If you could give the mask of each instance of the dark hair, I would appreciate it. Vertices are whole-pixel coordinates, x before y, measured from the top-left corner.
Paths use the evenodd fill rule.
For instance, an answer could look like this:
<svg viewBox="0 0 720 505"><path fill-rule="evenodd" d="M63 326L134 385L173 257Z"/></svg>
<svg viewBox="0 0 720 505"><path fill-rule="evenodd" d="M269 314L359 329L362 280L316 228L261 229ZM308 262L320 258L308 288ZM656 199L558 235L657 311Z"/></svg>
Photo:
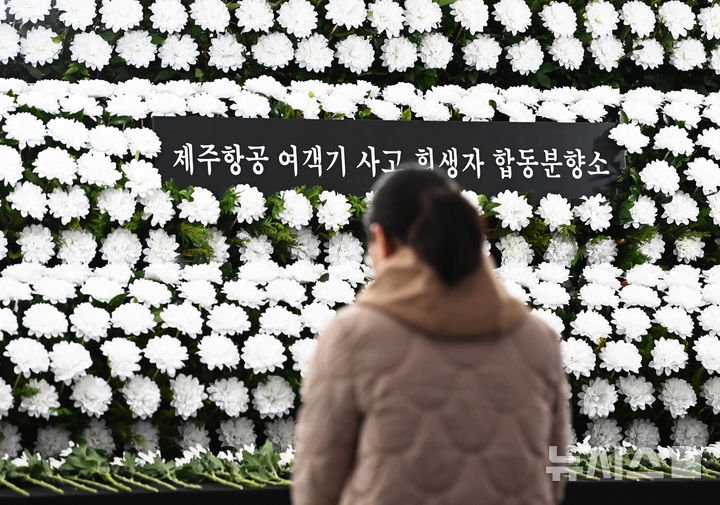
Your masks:
<svg viewBox="0 0 720 505"><path fill-rule="evenodd" d="M473 206L461 195L459 187L444 175L430 170L412 167L388 173L375 182L373 199L366 217L366 224L379 223L390 239L397 244L409 244L428 263L432 266L445 284L454 285L479 267L484 231L484 221Z"/></svg>

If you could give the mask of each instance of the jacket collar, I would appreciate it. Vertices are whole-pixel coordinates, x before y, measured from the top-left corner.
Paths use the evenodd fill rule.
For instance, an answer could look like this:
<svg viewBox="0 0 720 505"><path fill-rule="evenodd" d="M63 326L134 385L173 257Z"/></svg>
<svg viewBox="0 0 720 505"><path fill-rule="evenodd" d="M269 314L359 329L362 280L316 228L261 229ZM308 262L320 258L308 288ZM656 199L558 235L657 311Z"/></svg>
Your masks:
<svg viewBox="0 0 720 505"><path fill-rule="evenodd" d="M494 273L494 260L483 252L480 267L457 285L449 287L443 283L432 267L428 264L409 246L401 246L376 269L374 281L358 296L356 303L376 308L427 335L438 338L465 339L503 334L517 325L528 312L527 307L510 295L504 288Z"/></svg>

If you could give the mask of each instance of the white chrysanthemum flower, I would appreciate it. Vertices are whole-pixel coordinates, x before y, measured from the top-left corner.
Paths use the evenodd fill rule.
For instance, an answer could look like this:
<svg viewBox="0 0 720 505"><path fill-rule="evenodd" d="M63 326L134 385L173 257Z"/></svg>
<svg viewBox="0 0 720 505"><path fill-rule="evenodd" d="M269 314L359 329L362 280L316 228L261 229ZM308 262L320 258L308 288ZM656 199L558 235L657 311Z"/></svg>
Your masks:
<svg viewBox="0 0 720 505"><path fill-rule="evenodd" d="M168 67L174 70L183 70L188 71L191 65L195 65L199 54L198 45L190 35L185 34L181 36L175 35L170 35L159 48L158 53L163 67Z"/></svg>
<svg viewBox="0 0 720 505"><path fill-rule="evenodd" d="M170 381L171 385L172 395L171 406L175 408L176 414L186 420L197 412L203 405L203 401L208 397L203 386L197 378L184 374L180 374Z"/></svg>
<svg viewBox="0 0 720 505"><path fill-rule="evenodd" d="M94 33L78 33L73 39L70 45L71 57L74 61L83 64L88 68L94 70L100 70L106 66L110 61L112 50L112 46L99 35Z"/></svg>
<svg viewBox="0 0 720 505"><path fill-rule="evenodd" d="M653 262L658 260L661 258L665 248L665 243L662 238L661 234L655 234L651 239L644 241L639 244L639 251L645 256L649 258L649 260Z"/></svg>
<svg viewBox="0 0 720 505"><path fill-rule="evenodd" d="M393 37L385 40L381 48L382 53L381 58L383 66L387 67L390 72L394 72L398 71L402 72L414 66L418 56L417 46L408 39L404 37Z"/></svg>
<svg viewBox="0 0 720 505"><path fill-rule="evenodd" d="M573 215L571 206L567 199L560 195L551 193L542 198L539 203L537 210L537 214L548 224L550 231L556 231L562 226L570 225L572 220Z"/></svg>
<svg viewBox="0 0 720 505"><path fill-rule="evenodd" d="M685 129L675 125L671 125L660 128L654 139L653 149L664 150L670 151L674 156L687 155L691 154L695 148Z"/></svg>
<svg viewBox="0 0 720 505"><path fill-rule="evenodd" d="M256 438L253 421L245 417L239 417L222 421L217 431L221 445L225 447L230 447L239 451L244 449L249 446L255 446Z"/></svg>
<svg viewBox="0 0 720 505"><path fill-rule="evenodd" d="M54 217L60 220L63 225L68 224L72 219L85 217L89 213L90 207L90 202L83 188L79 186L72 186L66 191L59 187L54 189L47 197L49 213Z"/></svg>
<svg viewBox="0 0 720 505"><path fill-rule="evenodd" d="M116 50L119 56L125 60L130 65L139 68L146 68L156 58L157 48L152 42L152 38L150 34L143 30L134 30L126 32L118 40L116 46Z"/></svg>
<svg viewBox="0 0 720 505"><path fill-rule="evenodd" d="M178 444L184 451L199 447L205 449L209 448L210 442L210 437L208 432L204 428L197 426L195 422L188 421L179 425L178 430L179 431Z"/></svg>
<svg viewBox="0 0 720 505"><path fill-rule="evenodd" d="M581 41L573 37L562 36L556 38L553 42L548 51L554 61L558 62L561 67L571 70L576 70L580 68L584 58L584 49ZM603 113L604 116L604 108Z"/></svg>
<svg viewBox="0 0 720 505"><path fill-rule="evenodd" d="M456 21L465 29L472 34L482 33L486 26L489 19L489 11L487 5L481 0L457 0L451 4L451 13Z"/></svg>
<svg viewBox="0 0 720 505"><path fill-rule="evenodd" d="M52 349L49 353L50 363L50 368L54 375L57 382L62 382L68 385L76 378L86 375L86 371L92 364L92 360L89 352L83 345L73 342L68 342L62 341L53 345Z"/></svg>
<svg viewBox="0 0 720 505"><path fill-rule="evenodd" d="M713 409L713 414L717 415L720 411L720 377L712 377L703 384L701 392L701 396L706 399L707 405Z"/></svg>
<svg viewBox="0 0 720 505"><path fill-rule="evenodd" d="M360 0L329 0L326 6L326 18L336 25L342 26L349 29L359 27L365 21L367 14L364 1Z"/></svg>
<svg viewBox="0 0 720 505"><path fill-rule="evenodd" d="M641 38L649 35L653 32L655 25L655 15L650 6L639 0L631 0L622 5L620 17L625 24L630 27L631 32Z"/></svg>
<svg viewBox="0 0 720 505"><path fill-rule="evenodd" d="M519 195L517 191L512 191L506 190L493 197L491 201L499 205L494 210L497 214L503 226L504 226L514 231L518 231L527 226L532 215L532 208L527 201L525 196Z"/></svg>
<svg viewBox="0 0 720 505"><path fill-rule="evenodd" d="M60 409L59 397L56 388L44 379L38 379L32 378L27 383L27 387L38 391L31 396L23 396L18 409L19 412L26 412L28 416L38 418L42 417L47 420L52 416L57 415L56 409Z"/></svg>
<svg viewBox="0 0 720 505"><path fill-rule="evenodd" d="M178 295L188 303L201 306L203 308L208 309L217 303L216 292L215 288L210 281L199 279L198 280L194 280L182 282L178 287Z"/></svg>
<svg viewBox="0 0 720 505"><path fill-rule="evenodd" d="M317 14L313 5L306 0L289 0L282 4L278 10L278 23L290 34L300 38L309 36L317 26Z"/></svg>
<svg viewBox="0 0 720 505"><path fill-rule="evenodd" d="M25 227L17 233L17 242L24 262L28 262L41 264L45 264L51 259L54 254L54 242L49 228L36 224L32 224Z"/></svg>
<svg viewBox="0 0 720 505"><path fill-rule="evenodd" d="M505 29L513 35L525 32L529 27L531 23L532 13L530 9L524 0L500 0L493 6L493 15L494 19L502 24Z"/></svg>
<svg viewBox="0 0 720 505"><path fill-rule="evenodd" d="M147 247L143 249L144 259L148 264L173 262L177 261L179 244L174 236L170 235L164 229L154 229L149 231L149 235L146 243ZM150 297L156 292L152 291ZM159 305L156 303L150 303L153 305ZM164 302L162 303L167 303L169 299ZM166 298L163 295L163 300Z"/></svg>
<svg viewBox="0 0 720 505"><path fill-rule="evenodd" d="M715 373L720 372L720 340L718 336L704 335L699 337L693 345L693 349L697 355L697 359L705 369L710 373Z"/></svg>
<svg viewBox="0 0 720 505"><path fill-rule="evenodd" d="M43 218L47 209L47 197L39 186L31 182L25 181L16 185L7 197L7 200L12 208L18 211L24 217L28 216L39 221Z"/></svg>
<svg viewBox="0 0 720 505"><path fill-rule="evenodd" d="M371 24L378 32L378 34L384 34L389 37L398 37L403 28L404 21L404 11L401 5L397 2L393 0L377 0L368 5L368 17Z"/></svg>
<svg viewBox="0 0 720 505"><path fill-rule="evenodd" d="M74 401L75 407L79 408L85 414L91 416L100 417L107 411L112 400L112 391L108 383L102 378L90 375L85 375L75 381L70 399Z"/></svg>
<svg viewBox="0 0 720 505"><path fill-rule="evenodd" d="M197 25L202 29L217 33L224 32L230 23L230 13L225 3L221 0L195 0L190 6L190 14Z"/></svg>
<svg viewBox="0 0 720 505"><path fill-rule="evenodd" d="M50 0L7 0L7 7L11 15L24 23L35 23L44 19L44 17L50 13ZM3 12L3 18L4 16L5 4L0 8Z"/></svg>
<svg viewBox="0 0 720 505"><path fill-rule="evenodd" d="M670 58L670 63L675 66L678 70L687 71L703 66L707 62L707 57L704 46L702 41L694 38L688 38L674 42Z"/></svg>
<svg viewBox="0 0 720 505"><path fill-rule="evenodd" d="M688 356L682 343L674 339L669 339L662 337L654 341L654 346L651 352L652 359L649 364L650 367L655 369L657 375L669 375L680 370L686 366L688 360Z"/></svg>
<svg viewBox="0 0 720 505"><path fill-rule="evenodd" d="M277 368L282 368L283 364L287 359L284 353L285 348L281 342L275 337L271 335L262 333L249 337L245 342L242 349L242 358L245 368L251 370L255 373L260 373L273 372Z"/></svg>
<svg viewBox="0 0 720 505"><path fill-rule="evenodd" d="M279 193L283 200L283 209L278 215L278 219L285 224L293 228L298 229L309 224L311 217L312 219L313 210L309 200L302 194L294 190L286 190Z"/></svg>
<svg viewBox="0 0 720 505"><path fill-rule="evenodd" d="M609 371L622 372L620 371L637 373L642 365L642 358L637 348L633 344L623 341L610 341L605 344L599 355L601 362L600 367Z"/></svg>
<svg viewBox="0 0 720 505"><path fill-rule="evenodd" d="M141 199L143 207L143 219L149 219L152 226L162 226L168 222L175 215L175 211L172 199L170 195L164 191L160 190L156 190L149 193L146 197Z"/></svg>
<svg viewBox="0 0 720 505"><path fill-rule="evenodd" d="M314 72L322 72L331 65L334 57L334 52L328 45L328 40L322 35L315 33L299 42L295 51L295 59L299 67Z"/></svg>
<svg viewBox="0 0 720 505"><path fill-rule="evenodd" d="M24 112L21 112L6 116L2 129L9 139L17 140L20 149L38 146L45 143L46 128L43 122L30 113ZM3 154L10 157L6 149ZM16 158L12 157L9 161L12 162Z"/></svg>
<svg viewBox="0 0 720 505"><path fill-rule="evenodd" d="M185 303L168 305L159 315L163 321L163 327L173 329L189 335L195 337L202 332L203 319L199 310L186 301Z"/></svg>
<svg viewBox="0 0 720 505"><path fill-rule="evenodd" d="M250 321L246 313L242 307L226 303L222 303L213 307L209 312L207 320L207 324L215 333L223 335L229 335L242 334L250 329Z"/></svg>
<svg viewBox="0 0 720 505"><path fill-rule="evenodd" d="M674 39L685 36L695 25L696 18L691 6L679 0L669 0L661 5L658 10L659 20L666 25Z"/></svg>
<svg viewBox="0 0 720 505"><path fill-rule="evenodd" d="M522 75L526 75L537 72L542 64L544 55L539 42L534 38L526 37L523 40L508 47L507 52L507 57L511 64L512 70Z"/></svg>
<svg viewBox="0 0 720 505"><path fill-rule="evenodd" d="M582 391L578 393L580 412L592 419L606 417L615 410L615 402L619 399L614 385L610 384L606 379L595 377L589 383L582 386Z"/></svg>
<svg viewBox="0 0 720 505"><path fill-rule="evenodd" d="M590 339L593 343L598 344L600 340L609 338L612 332L612 328L607 320L604 316L597 312L589 310L585 310L577 314L575 319L570 324L572 329L570 333Z"/></svg>
<svg viewBox="0 0 720 505"><path fill-rule="evenodd" d="M241 0L238 4L235 14L238 20L238 25L248 31L267 32L272 26L274 22L274 14L272 9L266 0Z"/></svg>
<svg viewBox="0 0 720 505"><path fill-rule="evenodd" d="M543 25L556 37L571 36L575 33L577 26L577 18L573 9L568 3L560 1L553 1L544 6L540 13L540 17L543 21Z"/></svg>
<svg viewBox="0 0 720 505"><path fill-rule="evenodd" d="M157 134L152 130L148 128L128 128L123 131L131 154L135 155L138 153L143 156L149 158L155 158L160 153L161 143Z"/></svg>
<svg viewBox="0 0 720 505"><path fill-rule="evenodd" d="M688 194L682 191L678 191L672 195L672 199L663 205L663 212L662 217L666 219L669 224L683 224L687 225L696 220L700 211L697 202Z"/></svg>
<svg viewBox="0 0 720 505"><path fill-rule="evenodd" d="M511 233L502 237L496 245L501 254L502 260L502 265L520 264L527 265L532 261L534 254L533 250L529 243L518 233Z"/></svg>
<svg viewBox="0 0 720 505"><path fill-rule="evenodd" d="M720 305L710 305L702 310L698 317L698 321L703 330L713 336L720 335Z"/></svg>
<svg viewBox="0 0 720 505"><path fill-rule="evenodd" d="M574 375L576 379L582 376L590 376L595 367L596 361L596 357L591 346L579 339L571 337L560 342L560 347L563 364L567 373Z"/></svg>
<svg viewBox="0 0 720 505"><path fill-rule="evenodd" d="M658 428L654 423L647 419L633 419L631 423L625 430L625 441L637 448L654 450L660 444L660 436Z"/></svg>
<svg viewBox="0 0 720 505"><path fill-rule="evenodd" d="M619 292L620 299L625 306L637 306L654 308L658 307L661 303L660 299L656 291L647 286L627 284Z"/></svg>
<svg viewBox="0 0 720 505"><path fill-rule="evenodd" d="M142 6L138 0L102 0L102 4L99 10L102 22L106 27L115 32L124 31L134 27L140 23L143 18L143 10Z"/></svg>
<svg viewBox="0 0 720 505"><path fill-rule="evenodd" d="M633 61L639 66L644 69L655 69L664 63L664 49L660 43L654 39L642 39L633 42L633 50L630 56Z"/></svg>
<svg viewBox="0 0 720 505"><path fill-rule="evenodd" d="M262 419L282 417L289 414L290 409L294 406L295 394L290 385L284 378L275 375L269 377L266 381L258 385L252 392L252 403L254 408L259 414Z"/></svg>
<svg viewBox="0 0 720 505"><path fill-rule="evenodd" d="M707 195L715 193L720 185L720 166L713 160L701 157L695 158L687 163L687 167L684 172L688 179L695 182L698 187L702 189L704 194Z"/></svg>
<svg viewBox="0 0 720 505"><path fill-rule="evenodd" d="M54 306L47 303L36 303L27 309L23 315L22 324L27 330L30 336L50 338L62 336L68 329L68 323L65 315Z"/></svg>
<svg viewBox="0 0 720 505"><path fill-rule="evenodd" d="M293 369L299 372L301 377L305 377L307 370L308 363L316 351L318 340L313 338L304 338L296 341L289 347L294 362Z"/></svg>
<svg viewBox="0 0 720 505"><path fill-rule="evenodd" d="M352 34L338 42L335 54L339 63L347 68L354 73L359 74L367 71L373 63L375 56L373 47L369 39L358 35Z"/></svg>
<svg viewBox="0 0 720 505"><path fill-rule="evenodd" d="M50 147L39 152L33 162L33 170L38 176L48 180L56 179L63 184L71 184L74 180L77 169L77 165L75 161L66 150L56 147Z"/></svg>
<svg viewBox="0 0 720 505"><path fill-rule="evenodd" d="M201 363L205 364L210 371L216 368L221 370L226 367L231 370L235 368L240 362L240 355L236 346L231 339L223 335L212 334L202 338L198 344L198 350L197 354Z"/></svg>
<svg viewBox="0 0 720 505"><path fill-rule="evenodd" d="M568 237L557 234L553 234L550 238L547 249L543 257L544 261L559 263L566 266L570 266L578 251L578 247L574 240Z"/></svg>
<svg viewBox="0 0 720 505"><path fill-rule="evenodd" d="M49 459L59 456L61 452L68 448L71 443L69 430L50 426L44 427L38 429L36 441L35 442L34 451L42 457Z"/></svg>
<svg viewBox="0 0 720 505"><path fill-rule="evenodd" d="M709 433L708 426L701 421L688 416L677 419L672 427L671 437L675 446L686 447L702 447L707 446L709 439Z"/></svg>
<svg viewBox="0 0 720 505"><path fill-rule="evenodd" d="M92 24L96 14L96 0L55 0L56 7L61 13L59 17L60 21L67 26L77 30L83 30Z"/></svg>
<svg viewBox="0 0 720 505"><path fill-rule="evenodd" d="M688 409L696 404L697 398L692 386L687 381L677 378L666 379L658 398L663 402L665 409L669 411L673 418L684 417L687 413Z"/></svg>
<svg viewBox="0 0 720 505"><path fill-rule="evenodd" d="M0 427L0 455L6 456L11 458L16 456L22 450L21 437L18 428L12 424L3 423Z"/></svg>
<svg viewBox="0 0 720 505"><path fill-rule="evenodd" d="M162 372L171 377L175 376L177 370L181 369L188 358L188 354L187 350L177 338L167 335L163 335L149 339L143 352L144 356Z"/></svg>
<svg viewBox="0 0 720 505"><path fill-rule="evenodd" d="M20 54L22 54L26 63L33 66L40 66L51 62L57 59L62 48L62 44L58 39L58 34L46 27L42 26L37 26L28 30L20 42Z"/></svg>
<svg viewBox="0 0 720 505"><path fill-rule="evenodd" d="M486 71L497 67L502 50L500 44L489 35L481 35L467 43L463 48L463 56L464 60L467 65L476 69ZM493 109L492 114L495 114Z"/></svg>
<svg viewBox="0 0 720 505"><path fill-rule="evenodd" d="M181 31L186 25L188 18L187 11L180 0L155 0L150 7L151 14L150 18L153 28L165 33L173 33Z"/></svg>
<svg viewBox="0 0 720 505"><path fill-rule="evenodd" d="M139 362L141 358L141 349L133 342L121 337L117 337L106 341L101 345L100 350L107 357L109 364L112 377L117 377L121 379L128 378L140 370Z"/></svg>
<svg viewBox="0 0 720 505"><path fill-rule="evenodd" d="M153 313L146 306L139 303L130 302L121 305L113 311L111 317L113 326L120 328L125 335L140 335L149 331L155 327L155 321Z"/></svg>
<svg viewBox="0 0 720 505"><path fill-rule="evenodd" d="M295 442L295 420L292 418L285 418L271 421L266 424L264 432L265 434L277 450L282 451L289 448L292 448Z"/></svg>
<svg viewBox="0 0 720 505"><path fill-rule="evenodd" d="M178 205L180 212L179 217L184 218L192 222L198 222L206 226L217 222L220 214L219 200L207 189L202 187L195 187L191 195L192 200L183 198Z"/></svg>
<svg viewBox="0 0 720 505"><path fill-rule="evenodd" d="M7 343L4 354L14 365L14 373L23 375L28 378L33 373L42 373L48 370L50 365L50 358L44 346L36 340L24 337L20 337Z"/></svg>
<svg viewBox="0 0 720 505"><path fill-rule="evenodd" d="M531 288L530 293L535 305L541 306L550 309L555 309L567 306L570 300L570 295L564 287L554 282L540 282Z"/></svg>
<svg viewBox="0 0 720 505"><path fill-rule="evenodd" d="M283 33L277 32L272 32L267 34L261 35L251 49L252 55L258 63L273 70L284 67L293 59L294 51L292 43L288 36Z"/></svg>
<svg viewBox="0 0 720 505"><path fill-rule="evenodd" d="M121 265L134 266L140 258L142 251L142 245L139 238L129 230L125 228L118 227L114 229L107 235L102 244L100 250L102 254L102 259L106 260L108 264L116 264Z"/></svg>
<svg viewBox="0 0 720 505"><path fill-rule="evenodd" d="M91 419L88 426L81 432L80 437L88 446L97 450L104 450L108 455L112 455L117 448L113 439L112 432L108 427L104 420L96 419Z"/></svg>
<svg viewBox="0 0 720 505"><path fill-rule="evenodd" d="M633 411L642 410L653 404L655 400L654 395L654 387L645 377L629 375L620 377L618 388L620 393L625 396L624 402L628 404Z"/></svg>
<svg viewBox="0 0 720 505"><path fill-rule="evenodd" d="M96 340L97 341L105 338L110 327L110 316L106 310L95 306L88 302L84 302L77 305L70 317L70 331L77 336L82 338L86 341Z"/></svg>
<svg viewBox="0 0 720 505"><path fill-rule="evenodd" d="M590 446L605 449L611 449L620 446L622 440L621 429L616 420L605 418L601 418L593 421L588 424L588 428L583 436L588 441Z"/></svg>
<svg viewBox="0 0 720 505"><path fill-rule="evenodd" d="M635 124L619 124L610 131L609 137L619 145L626 148L629 153L640 153L644 147L648 145L650 139L642 133L639 126Z"/></svg>
<svg viewBox="0 0 720 505"><path fill-rule="evenodd" d="M336 231L349 223L351 215L351 206L346 197L343 195L333 191L322 191L319 197L321 203L318 207L316 213L318 218L318 222L323 225L328 230Z"/></svg>
<svg viewBox="0 0 720 505"><path fill-rule="evenodd" d="M612 35L608 35L593 39L590 44L590 51L593 56L595 63L603 70L610 71L617 67L620 59L624 56L625 52L622 42Z"/></svg>
<svg viewBox="0 0 720 505"><path fill-rule="evenodd" d="M142 420L136 422L130 426L130 441L127 447L137 452L151 453L159 450L159 432L158 428L146 420Z"/></svg>
<svg viewBox="0 0 720 505"><path fill-rule="evenodd" d="M632 227L637 228L655 225L657 213L657 208L653 199L645 195L640 195L633 203L629 211L631 220L623 224L624 228Z"/></svg>
<svg viewBox="0 0 720 505"><path fill-rule="evenodd" d="M301 317L304 325L316 334L322 332L331 319L335 316L336 311L332 309L325 304L316 302L310 304L303 307L301 311Z"/></svg>
<svg viewBox="0 0 720 505"><path fill-rule="evenodd" d="M430 0L404 0L404 23L408 28L408 33L419 32L417 33L429 32L438 27L442 18L442 13L439 4Z"/></svg>
<svg viewBox="0 0 720 505"><path fill-rule="evenodd" d="M0 181L4 183L7 186L15 186L23 177L23 172L24 170L20 154L15 148L8 146L0 145Z"/></svg>
<svg viewBox="0 0 720 505"><path fill-rule="evenodd" d="M720 5L714 4L700 9L700 13L698 15L698 21L701 29L707 39L711 40L716 38L720 39Z"/></svg>
<svg viewBox="0 0 720 505"><path fill-rule="evenodd" d="M80 182L100 186L112 186L123 176L116 168L115 164L108 155L95 151L91 151L81 155L78 159L78 173Z"/></svg>
<svg viewBox="0 0 720 505"><path fill-rule="evenodd" d="M280 306L274 306L265 310L260 317L260 331L274 335L278 335L299 336L302 329L302 322L299 316Z"/></svg>
<svg viewBox="0 0 720 505"><path fill-rule="evenodd" d="M350 284L345 281L335 278L330 278L329 280L316 283L313 287L312 294L315 300L321 303L325 303L331 306L338 304L351 304L355 297L355 291Z"/></svg>
<svg viewBox="0 0 720 505"><path fill-rule="evenodd" d="M229 33L225 33L212 38L210 46L208 50L209 57L208 64L221 70L227 72L240 69L243 65L246 59L244 54L246 50L245 46L236 40L235 35Z"/></svg>
<svg viewBox="0 0 720 505"><path fill-rule="evenodd" d="M609 227L612 216L612 208L604 195L597 194L590 197L586 196L582 196L582 203L576 206L574 210L575 214L582 222L590 227L594 231L601 231Z"/></svg>
<svg viewBox="0 0 720 505"><path fill-rule="evenodd" d="M0 23L0 63L5 64L14 59L20 53L20 37L16 29L10 25L4 23Z"/></svg>
<svg viewBox="0 0 720 505"><path fill-rule="evenodd" d="M241 413L246 412L248 408L249 398L248 390L242 382L237 377L232 377L228 379L218 379L207 388L210 400L217 405L217 407L231 417L235 417Z"/></svg>
<svg viewBox="0 0 720 505"><path fill-rule="evenodd" d="M688 263L703 257L704 255L704 247L705 245L700 237L694 237L686 236L680 238L675 242L673 251L679 261L682 261Z"/></svg>
<svg viewBox="0 0 720 505"><path fill-rule="evenodd" d="M133 374L120 390L124 398L134 417L142 419L146 419L150 417L156 412L160 405L161 399L160 389L154 381L149 378Z"/></svg>

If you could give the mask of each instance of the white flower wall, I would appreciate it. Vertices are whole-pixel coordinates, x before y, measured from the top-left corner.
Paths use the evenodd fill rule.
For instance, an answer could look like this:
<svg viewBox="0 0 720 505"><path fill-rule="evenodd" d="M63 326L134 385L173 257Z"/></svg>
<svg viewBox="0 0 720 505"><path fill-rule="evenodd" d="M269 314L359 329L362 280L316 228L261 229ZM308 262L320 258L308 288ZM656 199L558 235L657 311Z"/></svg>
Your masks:
<svg viewBox="0 0 720 505"><path fill-rule="evenodd" d="M219 199L204 188L184 190L162 183L153 162L162 145L149 127L151 115L183 115L344 119L504 121L618 121L610 137L627 150L627 168L615 194L593 195L574 201L548 194L536 207L516 192L487 195L464 193L488 218L490 250L502 261L498 273L508 288L558 331L571 391L576 436L598 446L706 445L716 440L720 399L720 97L714 77L720 68L720 7L713 5L595 1L579 5L555 1L531 6L522 0L433 2L429 0L332 0L328 2L244 0L228 4L218 0L8 0L0 3L0 59L5 75L22 77L0 80L0 454L14 456L24 447L54 457L72 440L112 453L161 449L168 454L197 445L234 450L270 439L279 450L292 445L300 379L314 348L313 336L372 276L363 259L361 216L371 195L341 195L318 187L267 196L248 186L236 186Z"/></svg>

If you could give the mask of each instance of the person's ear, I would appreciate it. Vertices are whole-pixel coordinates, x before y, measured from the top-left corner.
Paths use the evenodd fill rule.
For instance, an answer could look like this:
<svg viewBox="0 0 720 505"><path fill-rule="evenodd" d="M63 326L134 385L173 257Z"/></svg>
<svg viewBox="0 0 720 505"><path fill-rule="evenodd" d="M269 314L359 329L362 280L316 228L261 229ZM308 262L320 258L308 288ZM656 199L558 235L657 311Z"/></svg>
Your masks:
<svg viewBox="0 0 720 505"><path fill-rule="evenodd" d="M376 250L383 259L389 256L393 253L395 248L393 242L389 237L382 226L377 223L373 223L369 226L373 241L376 245Z"/></svg>

